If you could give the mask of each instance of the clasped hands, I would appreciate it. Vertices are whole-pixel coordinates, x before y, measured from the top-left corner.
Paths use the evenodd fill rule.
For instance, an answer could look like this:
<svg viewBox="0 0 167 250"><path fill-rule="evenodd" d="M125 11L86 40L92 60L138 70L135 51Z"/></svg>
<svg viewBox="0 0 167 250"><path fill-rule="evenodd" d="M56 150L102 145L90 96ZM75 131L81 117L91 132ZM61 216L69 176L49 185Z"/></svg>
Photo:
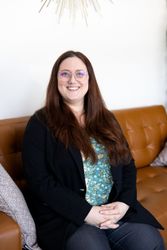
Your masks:
<svg viewBox="0 0 167 250"><path fill-rule="evenodd" d="M118 221L124 216L129 208L130 207L126 204L122 202L113 202L108 204L99 206L93 206L88 214L85 219L85 222L88 224L93 225L100 228L101 229L110 229L108 228L114 229L118 227L119 227Z"/></svg>

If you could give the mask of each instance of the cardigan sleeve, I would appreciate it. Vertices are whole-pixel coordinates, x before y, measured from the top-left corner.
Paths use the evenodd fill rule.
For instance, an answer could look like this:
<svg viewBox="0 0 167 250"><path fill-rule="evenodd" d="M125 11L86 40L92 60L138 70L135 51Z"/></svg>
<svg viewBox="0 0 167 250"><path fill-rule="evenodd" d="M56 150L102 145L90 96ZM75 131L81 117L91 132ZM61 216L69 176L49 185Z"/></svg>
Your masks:
<svg viewBox="0 0 167 250"><path fill-rule="evenodd" d="M47 142L47 136L48 130L47 126L40 121L34 114L29 121L24 135L22 155L23 163L28 184L31 191L42 203L50 207L54 211L62 216L66 219L80 226L89 212L92 206L83 198L81 196L70 189L64 186L62 186L49 170L46 154Z"/></svg>
<svg viewBox="0 0 167 250"><path fill-rule="evenodd" d="M129 164L122 166L122 188L118 197L117 196L117 200L121 201L125 203L134 208L137 200L136 180L136 169L135 164L133 159L132 159Z"/></svg>

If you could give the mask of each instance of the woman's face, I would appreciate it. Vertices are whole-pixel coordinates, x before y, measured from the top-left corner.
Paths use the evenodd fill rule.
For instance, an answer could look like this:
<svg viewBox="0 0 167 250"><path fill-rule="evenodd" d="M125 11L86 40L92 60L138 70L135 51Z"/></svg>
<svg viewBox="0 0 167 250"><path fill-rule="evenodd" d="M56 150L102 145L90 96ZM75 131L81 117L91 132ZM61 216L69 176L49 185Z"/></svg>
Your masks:
<svg viewBox="0 0 167 250"><path fill-rule="evenodd" d="M65 102L65 103L79 105L84 103L84 98L88 90L88 85L89 77L86 66L82 61L82 60L77 57L70 57L68 58L67 58L60 64L58 73L57 78L58 76L58 89Z"/></svg>

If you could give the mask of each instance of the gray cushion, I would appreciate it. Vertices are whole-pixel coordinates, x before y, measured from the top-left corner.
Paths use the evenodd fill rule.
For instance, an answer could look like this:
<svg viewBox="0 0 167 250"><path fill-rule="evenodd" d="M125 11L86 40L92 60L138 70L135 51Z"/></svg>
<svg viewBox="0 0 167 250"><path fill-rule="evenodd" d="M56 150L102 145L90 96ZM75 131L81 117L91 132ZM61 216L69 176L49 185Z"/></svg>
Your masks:
<svg viewBox="0 0 167 250"><path fill-rule="evenodd" d="M2 166L0 163L0 211L4 212L14 219L18 224L20 228L22 235L22 244L28 248L26 249L35 250L40 250L36 240L36 230L34 222L22 193L15 183L6 171Z"/></svg>
<svg viewBox="0 0 167 250"><path fill-rule="evenodd" d="M162 150L156 158L151 164L151 166L167 166L167 142L166 142L163 149Z"/></svg>

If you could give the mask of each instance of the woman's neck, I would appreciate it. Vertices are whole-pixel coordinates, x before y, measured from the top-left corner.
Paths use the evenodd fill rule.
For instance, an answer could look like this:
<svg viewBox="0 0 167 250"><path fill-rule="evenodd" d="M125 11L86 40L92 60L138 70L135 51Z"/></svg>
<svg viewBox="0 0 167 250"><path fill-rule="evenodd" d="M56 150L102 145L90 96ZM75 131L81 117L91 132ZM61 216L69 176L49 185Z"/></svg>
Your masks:
<svg viewBox="0 0 167 250"><path fill-rule="evenodd" d="M75 115L79 116L83 114L84 112L84 106L83 102L77 103L79 102L75 103L66 103L70 108L74 114Z"/></svg>
<svg viewBox="0 0 167 250"><path fill-rule="evenodd" d="M68 105L72 111L78 121L81 126L84 125L84 119L85 117L84 113L85 115L84 108L83 104L79 105L74 105L70 104L70 106L68 103Z"/></svg>

